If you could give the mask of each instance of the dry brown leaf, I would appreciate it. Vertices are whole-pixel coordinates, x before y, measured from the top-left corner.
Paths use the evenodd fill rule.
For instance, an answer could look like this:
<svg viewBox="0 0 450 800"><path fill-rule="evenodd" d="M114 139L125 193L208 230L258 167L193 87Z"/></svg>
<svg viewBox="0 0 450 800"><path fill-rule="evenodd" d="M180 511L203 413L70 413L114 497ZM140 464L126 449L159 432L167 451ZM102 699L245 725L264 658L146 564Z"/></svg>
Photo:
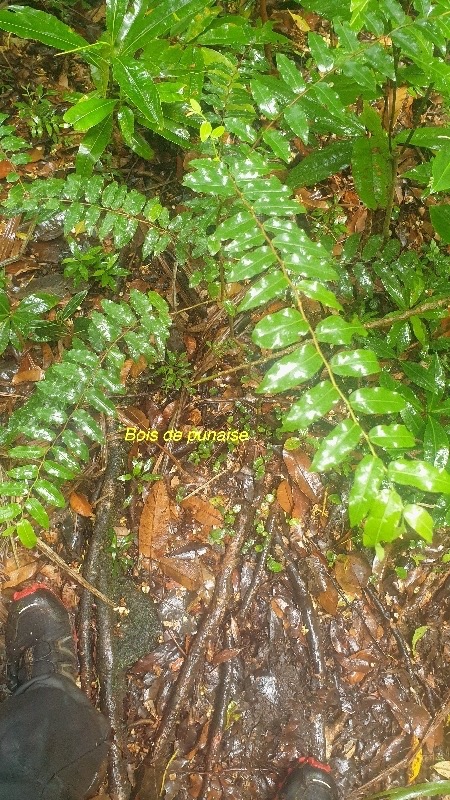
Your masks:
<svg viewBox="0 0 450 800"><path fill-rule="evenodd" d="M15 168L13 164L10 162L6 160L2 160L1 162L0 160L0 179L4 179L10 173L15 172Z"/></svg>
<svg viewBox="0 0 450 800"><path fill-rule="evenodd" d="M242 648L230 648L222 650L215 654L211 661L212 665L217 665L231 660L235 658L241 652Z"/></svg>
<svg viewBox="0 0 450 800"><path fill-rule="evenodd" d="M323 609L327 613L334 616L337 612L338 601L339 597L336 589L331 582L330 582L325 591L321 592L317 595L317 599Z"/></svg>
<svg viewBox="0 0 450 800"><path fill-rule="evenodd" d="M296 486L292 486L293 506L291 514L293 519L303 520L305 516L309 510L311 505L310 501Z"/></svg>
<svg viewBox="0 0 450 800"><path fill-rule="evenodd" d="M165 483L162 479L154 483L146 498L140 520L139 531L139 554L146 558L150 558L160 556L165 552L170 531L170 501Z"/></svg>
<svg viewBox="0 0 450 800"><path fill-rule="evenodd" d="M361 595L361 589L366 586L372 573L371 568L364 556L359 553L351 553L347 555L338 556L335 563L335 577L340 586L346 594L353 597Z"/></svg>
<svg viewBox="0 0 450 800"><path fill-rule="evenodd" d="M146 415L138 408L132 406L122 409L118 409L118 418L125 426L132 426L146 430L149 428L149 421Z"/></svg>
<svg viewBox="0 0 450 800"><path fill-rule="evenodd" d="M196 496L193 496L182 501L181 506L193 516L195 520L201 524L205 535L208 535L213 527L221 527L223 523L223 517L219 510L214 507L210 502Z"/></svg>
<svg viewBox="0 0 450 800"><path fill-rule="evenodd" d="M291 488L287 480L282 480L277 489L276 495L278 503L282 509L286 513L290 515L293 507L293 500Z"/></svg>
<svg viewBox="0 0 450 800"><path fill-rule="evenodd" d="M15 588L25 581L34 577L38 571L40 566L40 562L37 558L33 558L30 553L19 553L18 558L18 565L14 558L7 559L4 565L4 573L8 580L2 584L2 591L11 588Z"/></svg>
<svg viewBox="0 0 450 800"><path fill-rule="evenodd" d="M323 486L317 473L313 473L309 469L311 461L307 455L299 450L291 451L283 450L283 458L289 473L292 479L307 498L314 503L318 503L323 494L324 490Z"/></svg>
<svg viewBox="0 0 450 800"><path fill-rule="evenodd" d="M94 512L92 506L89 501L85 495L80 493L72 492L70 495L69 500L70 506L74 512L84 517L94 517Z"/></svg>
<svg viewBox="0 0 450 800"><path fill-rule="evenodd" d="M26 382L36 382L40 381L44 379L45 375L44 371L39 367L33 367L35 368L20 371L16 373L13 377L11 381L13 385L17 385Z"/></svg>
<svg viewBox="0 0 450 800"><path fill-rule="evenodd" d="M191 561L184 559L168 557L160 557L158 562L163 572L167 577L171 578L189 591L198 591L208 583L210 583L215 579L207 568L203 566L199 560Z"/></svg>

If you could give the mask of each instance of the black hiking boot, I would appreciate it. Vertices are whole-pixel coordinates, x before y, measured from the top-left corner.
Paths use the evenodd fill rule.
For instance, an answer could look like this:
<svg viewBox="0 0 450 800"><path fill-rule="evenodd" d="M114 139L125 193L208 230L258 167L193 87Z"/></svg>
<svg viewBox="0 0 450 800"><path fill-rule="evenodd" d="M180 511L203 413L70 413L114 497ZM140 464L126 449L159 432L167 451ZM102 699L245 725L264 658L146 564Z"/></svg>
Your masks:
<svg viewBox="0 0 450 800"><path fill-rule="evenodd" d="M331 775L330 767L321 763L310 757L301 757L289 770L287 775L278 792L275 800L337 800L338 794L336 785Z"/></svg>
<svg viewBox="0 0 450 800"><path fill-rule="evenodd" d="M5 633L7 669L7 680L9 688L14 691L23 684L35 678L62 675L75 682L78 672L76 648L69 615L64 605L52 591L40 584L35 585L16 593L9 609Z"/></svg>

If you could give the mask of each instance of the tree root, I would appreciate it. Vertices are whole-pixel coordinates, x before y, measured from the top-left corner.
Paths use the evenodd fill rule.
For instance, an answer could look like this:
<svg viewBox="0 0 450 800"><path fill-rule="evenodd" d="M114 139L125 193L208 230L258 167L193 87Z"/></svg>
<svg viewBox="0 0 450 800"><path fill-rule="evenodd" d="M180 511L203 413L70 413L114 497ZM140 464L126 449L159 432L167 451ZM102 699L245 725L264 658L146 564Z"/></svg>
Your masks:
<svg viewBox="0 0 450 800"><path fill-rule="evenodd" d="M101 710L108 716L113 732L113 742L110 753L109 772L111 797L115 800L127 800L131 788L127 778L125 761L123 755L126 751L125 740L125 727L123 721L123 702L126 690L126 681L123 671L117 663L114 654L113 638L116 619L112 608L100 601L96 609L98 628L97 655ZM110 540L110 531L116 516L122 510L124 493L123 486L117 479L125 470L125 450L123 441L117 438L117 428L115 420L107 419L108 458L102 488L102 501L99 505L88 553L84 565L84 576L92 584L97 583L102 592L114 594L111 580L112 566L108 551ZM85 591L82 596L80 606L79 644L80 648L82 686L90 697L93 690L94 667L92 654L93 648L94 613L91 596Z"/></svg>
<svg viewBox="0 0 450 800"><path fill-rule="evenodd" d="M281 535L277 531L274 535L276 545L282 552L287 575L290 581L295 599L301 614L306 631L306 637L313 670L313 683L319 691L325 687L326 681L326 667L319 621L306 581L300 573L285 546ZM315 714L313 723L314 751L313 755L321 761L326 759L325 719L323 713Z"/></svg>
<svg viewBox="0 0 450 800"><path fill-rule="evenodd" d="M248 509L247 513L242 512L235 536L231 539L224 557L221 574L217 578L215 589L208 609L201 623L182 667L177 681L170 696L163 716L155 736L153 751L145 760L143 777L134 800L156 800L160 795L164 768L169 758L170 746L173 740L178 717L188 697L195 679L203 663L206 648L211 637L217 634L228 610L232 594L232 574L237 564L241 548L254 517L254 511Z"/></svg>
<svg viewBox="0 0 450 800"><path fill-rule="evenodd" d="M262 581L266 575L265 570L266 562L272 545L274 528L276 517L274 513L269 519L267 525L268 535L265 540L262 550L260 551L252 579L241 606L237 615L237 621L243 622L255 599Z"/></svg>
<svg viewBox="0 0 450 800"><path fill-rule="evenodd" d="M219 685L216 691L214 702L214 711L210 721L206 751L205 768L205 773L201 791L198 800L205 800L209 792L211 775L220 755L223 737L226 727L228 707L233 687L233 680L234 672L232 660L228 660L220 665L220 680ZM232 648L233 644L230 630L228 629L225 636L224 646L228 649Z"/></svg>

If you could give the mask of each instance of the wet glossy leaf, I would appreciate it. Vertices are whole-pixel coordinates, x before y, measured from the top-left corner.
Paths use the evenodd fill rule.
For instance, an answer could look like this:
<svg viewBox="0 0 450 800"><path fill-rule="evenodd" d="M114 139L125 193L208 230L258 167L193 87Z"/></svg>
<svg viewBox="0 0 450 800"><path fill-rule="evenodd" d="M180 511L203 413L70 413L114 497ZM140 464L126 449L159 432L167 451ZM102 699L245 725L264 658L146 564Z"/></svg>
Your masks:
<svg viewBox="0 0 450 800"><path fill-rule="evenodd" d="M312 464L312 469L319 472L324 472L336 466L344 460L347 454L351 452L356 446L361 438L362 432L361 427L350 419L346 419L336 425L334 429L322 441L314 457Z"/></svg>
<svg viewBox="0 0 450 800"><path fill-rule="evenodd" d="M83 494L75 492L71 492L69 499L70 507L75 513L88 518L94 517L94 514L92 506L86 496Z"/></svg>
<svg viewBox="0 0 450 800"><path fill-rule="evenodd" d="M47 530L50 526L50 522L49 517L45 509L39 501L35 498L29 497L24 504L26 509L32 518L43 528Z"/></svg>
<svg viewBox="0 0 450 800"><path fill-rule="evenodd" d="M262 382L257 389L258 393L269 393L269 394L281 392L300 384L312 377L323 366L323 362L313 345L309 343L305 343L291 353L281 358L268 370Z"/></svg>
<svg viewBox="0 0 450 800"><path fill-rule="evenodd" d="M39 466L35 464L31 464L29 465L25 465L18 467L13 468L7 471L7 475L12 478L17 479L25 480L35 478L39 472Z"/></svg>
<svg viewBox="0 0 450 800"><path fill-rule="evenodd" d="M38 479L33 486L33 490L43 498L46 503L62 508L66 505L64 497L58 488L51 483L51 482L44 479Z"/></svg>
<svg viewBox="0 0 450 800"><path fill-rule="evenodd" d="M389 414L402 411L406 407L407 403L404 397L397 392L380 387L366 388L357 390L349 396L350 403L353 409L358 412L368 414Z"/></svg>
<svg viewBox="0 0 450 800"><path fill-rule="evenodd" d="M430 191L434 193L448 190L450 187L450 143L448 143L439 150L432 163L432 178L430 186Z"/></svg>
<svg viewBox="0 0 450 800"><path fill-rule="evenodd" d="M293 133L301 139L305 145L308 143L309 135L309 125L307 115L299 103L287 107L284 112L284 119Z"/></svg>
<svg viewBox="0 0 450 800"><path fill-rule="evenodd" d="M287 185L292 188L311 185L319 183L349 165L351 160L352 146L349 142L333 142L320 150L316 150L307 156L296 166L290 172L287 181Z"/></svg>
<svg viewBox="0 0 450 800"><path fill-rule="evenodd" d="M288 58L285 54L278 53L276 59L277 67L281 77L290 89L297 94L301 93L307 88L304 80L302 74L293 60Z"/></svg>
<svg viewBox="0 0 450 800"><path fill-rule="evenodd" d="M366 516L373 501L377 496L382 481L386 473L383 463L380 458L370 455L366 455L361 461L356 468L352 485L349 496L349 512L350 524L353 526L360 524Z"/></svg>
<svg viewBox="0 0 450 800"><path fill-rule="evenodd" d="M190 166L196 170L184 177L183 183L196 191L223 197L230 197L234 195L235 191L230 177L224 165L213 161L209 161L205 159L196 159L190 162Z"/></svg>
<svg viewBox="0 0 450 800"><path fill-rule="evenodd" d="M325 287L318 281L305 280L295 282L297 287L301 293L310 298L316 300L324 305L338 310L342 310L342 306L337 299L334 293Z"/></svg>
<svg viewBox="0 0 450 800"><path fill-rule="evenodd" d="M391 489L382 489L377 495L370 507L364 528L363 539L364 546L370 547L374 547L379 544L393 541L398 538L402 530L400 524L401 517L403 510L403 503L401 498L395 490Z"/></svg>
<svg viewBox="0 0 450 800"><path fill-rule="evenodd" d="M331 344L351 344L352 336L358 336L367 337L367 332L360 320L356 318L350 322L347 321L338 315L333 315L322 320L317 326L315 330L316 337L319 341Z"/></svg>
<svg viewBox="0 0 450 800"><path fill-rule="evenodd" d="M450 205L446 204L440 205L430 206L429 211L432 224L444 244L450 244Z"/></svg>
<svg viewBox="0 0 450 800"><path fill-rule="evenodd" d="M16 503L10 503L9 505L0 505L0 523L3 523L13 519L19 515L22 511L21 506Z"/></svg>
<svg viewBox="0 0 450 800"><path fill-rule="evenodd" d="M376 140L361 137L354 140L352 156L352 172L355 183L355 187L362 202L370 209L385 208L387 203L389 186L390 166L390 155L388 149L382 150Z"/></svg>
<svg viewBox="0 0 450 800"><path fill-rule="evenodd" d="M53 15L28 7L14 6L9 9L1 9L0 14L0 28L23 38L36 40L55 48L64 51L77 50L89 47L89 43Z"/></svg>
<svg viewBox="0 0 450 800"><path fill-rule="evenodd" d="M301 399L293 404L287 413L283 417L283 430L288 431L302 430L307 428L313 423L320 419L327 414L339 399L339 395L336 389L332 385L330 381L323 381L318 383L315 387L303 393Z"/></svg>
<svg viewBox="0 0 450 800"><path fill-rule="evenodd" d="M114 77L128 101L134 104L146 121L159 128L163 128L163 115L159 96L153 75L143 67L142 63L130 58L121 57L115 59L113 63L113 71Z"/></svg>
<svg viewBox="0 0 450 800"><path fill-rule="evenodd" d="M77 409L72 416L72 420L76 427L85 435L94 441L101 443L104 441L104 435L98 423L83 409Z"/></svg>
<svg viewBox="0 0 450 800"><path fill-rule="evenodd" d="M370 430L368 435L372 444L379 446L385 449L404 449L414 447L415 443L415 438L405 426L400 424L392 424L388 425L380 425L376 426Z"/></svg>
<svg viewBox="0 0 450 800"><path fill-rule="evenodd" d="M108 32L111 37L111 41L114 43L119 32L126 12L128 7L128 0L106 0L106 24Z"/></svg>
<svg viewBox="0 0 450 800"><path fill-rule="evenodd" d="M43 462L43 468L50 476L55 477L61 480L71 480L74 476L74 472L63 465L53 461L47 460Z"/></svg>
<svg viewBox="0 0 450 800"><path fill-rule="evenodd" d="M154 150L148 143L142 134L135 130L135 120L133 111L128 107L124 106L117 112L117 118L122 135L127 146L141 157L147 160L151 160L154 156Z"/></svg>
<svg viewBox="0 0 450 800"><path fill-rule="evenodd" d="M410 504L405 506L403 515L405 520L411 528L419 534L426 542L431 543L433 538L433 530L434 524L433 519L429 513L421 506L414 504Z"/></svg>
<svg viewBox="0 0 450 800"><path fill-rule="evenodd" d="M85 99L84 97L68 110L64 115L64 121L72 125L74 130L83 132L87 131L95 126L107 117L111 115L117 101L104 99L98 96L92 96Z"/></svg>
<svg viewBox="0 0 450 800"><path fill-rule="evenodd" d="M263 131L263 140L271 149L275 156L279 158L286 163L290 162L291 156L291 152L289 139L281 132L273 128Z"/></svg>
<svg viewBox="0 0 450 800"><path fill-rule="evenodd" d="M304 321L301 315L297 310L290 308L285 308L277 312L269 314L257 323L252 333L252 338L253 342L263 348L274 349L287 346L298 341L303 336L308 332L309 328L308 323Z"/></svg>
<svg viewBox="0 0 450 800"><path fill-rule="evenodd" d="M366 800L378 800L378 798L385 800L422 800L423 796L432 797L443 796L450 793L450 781L440 781L436 782L430 782L419 784L413 786L390 789L370 796Z"/></svg>
<svg viewBox="0 0 450 800"><path fill-rule="evenodd" d="M5 481L0 484L0 496L22 496L28 494L28 489L26 484L22 482L14 481Z"/></svg>
<svg viewBox="0 0 450 800"><path fill-rule="evenodd" d="M424 450L424 458L439 469L445 468L449 459L449 439L446 429L436 420L431 415L428 419L424 434L424 440L423 444Z"/></svg>
<svg viewBox="0 0 450 800"><path fill-rule="evenodd" d="M76 456L84 461L89 461L89 449L85 442L81 439L79 435L69 429L66 429L61 436L63 442Z"/></svg>
<svg viewBox="0 0 450 800"><path fill-rule="evenodd" d="M450 494L450 474L445 471L441 471L427 462L418 460L410 461L403 459L399 459L390 463L388 469L389 476L394 482L402 485L411 486L427 492Z"/></svg>
<svg viewBox="0 0 450 800"><path fill-rule="evenodd" d="M353 350L351 351L342 351L333 356L330 361L330 366L335 374L348 377L352 376L359 377L377 373L381 369L375 353L370 350Z"/></svg>
<svg viewBox="0 0 450 800"><path fill-rule="evenodd" d="M238 311L245 311L267 303L275 297L282 295L288 286L288 281L280 270L275 270L256 281L248 291L244 299L238 307Z"/></svg>
<svg viewBox="0 0 450 800"><path fill-rule="evenodd" d="M249 279L259 274L267 269L271 266L276 263L276 256L272 248L267 246L263 246L256 249L252 252L243 254L240 260L235 264L229 264L227 270L227 280L230 282L238 282L245 279Z"/></svg>
<svg viewBox="0 0 450 800"><path fill-rule="evenodd" d="M37 537L31 524L28 520L22 518L17 524L16 528L17 534L22 545L27 548L31 549L36 545L37 541Z"/></svg>
<svg viewBox="0 0 450 800"><path fill-rule="evenodd" d="M93 168L102 155L111 139L112 135L113 123L112 116L107 116L98 124L87 132L82 141L75 161L77 173L84 177L88 177L91 175Z"/></svg>

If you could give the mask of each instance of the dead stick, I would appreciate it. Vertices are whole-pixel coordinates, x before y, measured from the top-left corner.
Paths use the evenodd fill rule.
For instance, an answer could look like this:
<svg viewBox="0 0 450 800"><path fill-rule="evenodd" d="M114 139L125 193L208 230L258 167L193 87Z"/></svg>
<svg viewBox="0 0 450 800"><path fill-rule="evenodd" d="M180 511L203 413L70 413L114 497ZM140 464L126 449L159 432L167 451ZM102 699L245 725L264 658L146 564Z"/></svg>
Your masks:
<svg viewBox="0 0 450 800"><path fill-rule="evenodd" d="M101 600L109 606L115 608L116 604L88 581L79 573L75 569L71 567L43 541L38 537L36 547L55 563L85 589L91 594Z"/></svg>

